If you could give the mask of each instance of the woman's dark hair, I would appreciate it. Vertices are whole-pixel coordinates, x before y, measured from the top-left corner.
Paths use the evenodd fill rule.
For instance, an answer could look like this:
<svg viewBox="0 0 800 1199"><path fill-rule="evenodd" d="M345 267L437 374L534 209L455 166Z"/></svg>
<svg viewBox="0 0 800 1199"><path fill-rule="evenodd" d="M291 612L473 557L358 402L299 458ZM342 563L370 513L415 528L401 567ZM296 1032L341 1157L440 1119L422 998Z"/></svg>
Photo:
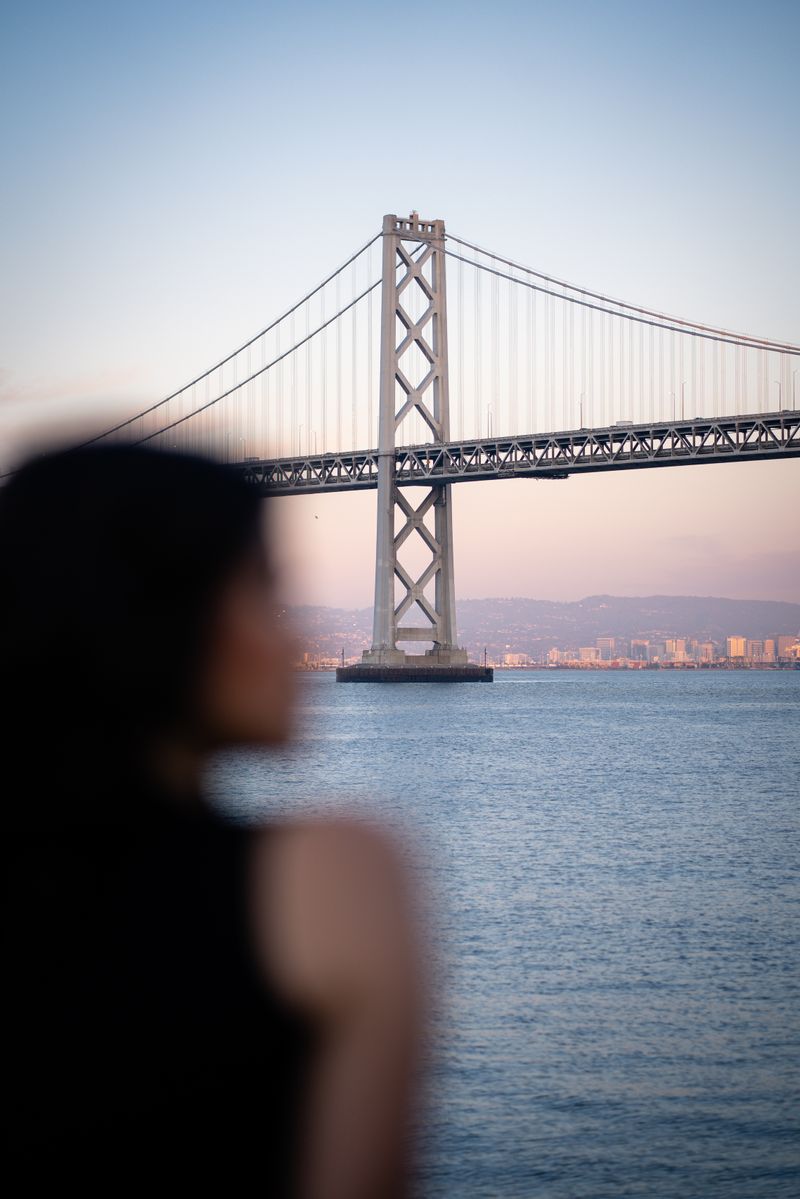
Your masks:
<svg viewBox="0 0 800 1199"><path fill-rule="evenodd" d="M235 470L203 458L127 445L66 449L32 459L0 490L0 679L9 713L2 726L4 771L21 770L33 783L42 772L72 790L74 783L91 790L105 769L134 770L150 741L191 719L191 698L214 605L224 583L258 544L261 505L257 493Z"/></svg>

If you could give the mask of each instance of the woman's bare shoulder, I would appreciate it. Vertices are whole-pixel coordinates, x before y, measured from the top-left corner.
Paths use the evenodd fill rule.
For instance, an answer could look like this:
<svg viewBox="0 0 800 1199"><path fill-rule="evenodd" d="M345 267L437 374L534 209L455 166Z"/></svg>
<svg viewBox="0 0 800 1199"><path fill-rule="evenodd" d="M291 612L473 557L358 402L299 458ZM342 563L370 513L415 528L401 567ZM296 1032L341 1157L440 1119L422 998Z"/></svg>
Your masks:
<svg viewBox="0 0 800 1199"><path fill-rule="evenodd" d="M269 860L286 859L295 864L313 859L317 863L334 864L340 860L352 864L356 859L371 862L381 858L386 865L399 866L399 844L385 829L376 823L347 815L278 821L256 834L255 853Z"/></svg>
<svg viewBox="0 0 800 1199"><path fill-rule="evenodd" d="M414 973L414 934L410 912L408 881L401 846L381 828L353 818L338 818L279 823L255 838L252 857L251 896L257 955L269 977L288 997L323 1013L357 1001L359 995L404 993Z"/></svg>

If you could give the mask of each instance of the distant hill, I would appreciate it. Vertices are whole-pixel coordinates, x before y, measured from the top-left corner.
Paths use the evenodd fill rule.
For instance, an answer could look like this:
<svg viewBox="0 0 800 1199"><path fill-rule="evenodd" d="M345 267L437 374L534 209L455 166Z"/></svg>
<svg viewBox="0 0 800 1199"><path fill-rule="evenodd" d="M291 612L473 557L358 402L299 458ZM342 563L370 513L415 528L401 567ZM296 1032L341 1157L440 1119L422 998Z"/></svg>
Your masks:
<svg viewBox="0 0 800 1199"><path fill-rule="evenodd" d="M721 642L730 634L759 639L785 634L800 635L800 603L685 596L620 597L600 595L573 602L559 602L522 598L463 599L457 602L459 642L474 652L482 652L483 647L500 652L507 647L517 652L532 653L554 645L568 649L592 644L600 636L657 639L683 637ZM316 654L338 654L343 647L348 656L358 652L371 642L372 609L341 609L321 607L303 607L293 610L305 645Z"/></svg>

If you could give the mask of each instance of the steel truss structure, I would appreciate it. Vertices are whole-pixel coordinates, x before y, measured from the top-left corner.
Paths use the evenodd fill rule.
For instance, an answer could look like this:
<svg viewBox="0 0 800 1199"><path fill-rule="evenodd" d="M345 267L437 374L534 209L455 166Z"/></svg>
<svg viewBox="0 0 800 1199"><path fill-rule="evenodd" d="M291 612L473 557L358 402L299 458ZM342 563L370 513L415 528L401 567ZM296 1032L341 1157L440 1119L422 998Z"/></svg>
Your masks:
<svg viewBox="0 0 800 1199"><path fill-rule="evenodd" d="M509 438L489 438L465 442L395 447L390 457L393 487L427 486L503 478L564 478L572 474L624 469L676 466L697 463L778 459L800 456L800 411L718 418L701 418L643 425L624 425ZM350 454L337 454L246 462L242 468L250 482L271 494L302 494L378 488L380 452L371 450ZM414 518L411 507L395 492L395 496L408 522Z"/></svg>
<svg viewBox="0 0 800 1199"><path fill-rule="evenodd" d="M376 466L377 498L377 531L373 643L363 657L364 665L387 667L406 665L406 653L398 648L398 642L432 642L438 665L453 665L467 658L455 645L455 607L450 484L431 475L426 495L418 505L400 493L396 469L397 443L404 425L410 428L414 417L427 428L439 447L448 443L449 417L445 251L444 221L422 221L415 212L407 219L388 214L383 221L383 245L379 443ZM403 561L410 540L419 538L427 561L417 578ZM425 594L431 584L434 595Z"/></svg>

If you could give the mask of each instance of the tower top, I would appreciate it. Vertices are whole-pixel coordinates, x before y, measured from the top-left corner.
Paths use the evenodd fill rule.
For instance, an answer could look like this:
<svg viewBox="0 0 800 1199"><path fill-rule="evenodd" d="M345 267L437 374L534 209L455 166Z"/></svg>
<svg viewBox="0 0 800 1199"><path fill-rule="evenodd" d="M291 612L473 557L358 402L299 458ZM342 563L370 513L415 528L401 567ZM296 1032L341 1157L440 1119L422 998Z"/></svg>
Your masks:
<svg viewBox="0 0 800 1199"><path fill-rule="evenodd" d="M414 211L407 217L400 218L393 214L385 215L383 221L383 233L399 235L404 239L423 241L428 241L445 238L445 224L443 220L425 220L420 218L418 212Z"/></svg>

